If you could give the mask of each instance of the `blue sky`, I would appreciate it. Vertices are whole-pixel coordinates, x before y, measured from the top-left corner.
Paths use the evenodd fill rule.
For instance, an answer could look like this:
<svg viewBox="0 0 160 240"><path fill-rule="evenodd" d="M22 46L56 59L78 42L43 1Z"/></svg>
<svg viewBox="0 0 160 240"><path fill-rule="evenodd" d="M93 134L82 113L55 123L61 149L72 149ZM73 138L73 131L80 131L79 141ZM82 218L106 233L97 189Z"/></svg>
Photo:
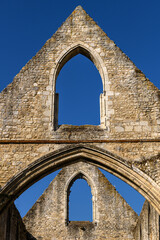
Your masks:
<svg viewBox="0 0 160 240"><path fill-rule="evenodd" d="M109 0L101 0L97 1L91 0L83 1L76 1L30 0L14 0L0 0L0 27L1 31L0 46L0 67L1 71L0 84L0 89L6 86L20 70L36 53L52 35L71 13L79 3L86 11L121 49L146 75L155 85L160 87L159 74L160 32L160 13L159 15L160 4L159 0L153 0L152 2L148 0L136 0L132 1L124 0L121 1L117 0L107 1Z"/></svg>
<svg viewBox="0 0 160 240"><path fill-rule="evenodd" d="M0 5L0 68L1 72L0 79L0 91L4 89L13 79L20 70L41 48L44 44L54 33L77 6L81 5L86 11L116 44L155 85L160 89L160 79L159 75L160 61L159 57L160 53L160 0L155 0L151 1L139 0L130 1L126 0L118 1L120 0L105 0L93 1L95 0L80 1L26 0L17 0L13 1L9 0L1 0ZM77 125L86 124L99 124L99 95L102 90L102 83L98 72L96 68L89 60L82 56L78 55L67 63L61 71L57 80L57 91L60 95L59 123L69 123ZM23 216L24 210L31 199L42 190L55 175L53 174L47 178L33 188L30 193L24 194L24 199L20 199L17 203ZM139 208L141 199L140 197L134 197L136 203L134 209ZM120 182L120 188L119 192L126 189L127 194L129 190ZM130 192L129 198L133 199L133 196ZM114 184L118 188L117 179ZM77 104L80 111L76 112ZM83 96L78 95L83 90ZM92 83L92 89L88 86ZM96 101L91 105L89 102Z"/></svg>

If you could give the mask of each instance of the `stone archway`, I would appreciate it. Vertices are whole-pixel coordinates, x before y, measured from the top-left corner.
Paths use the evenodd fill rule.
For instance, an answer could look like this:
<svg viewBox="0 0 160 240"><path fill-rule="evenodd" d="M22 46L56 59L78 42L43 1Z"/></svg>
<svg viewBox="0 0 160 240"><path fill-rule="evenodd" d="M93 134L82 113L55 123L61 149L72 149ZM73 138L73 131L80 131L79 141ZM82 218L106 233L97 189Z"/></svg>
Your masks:
<svg viewBox="0 0 160 240"><path fill-rule="evenodd" d="M10 204L26 189L44 176L57 169L77 161L81 160L102 168L115 175L129 184L141 193L153 206L160 213L160 95L159 91L134 64L87 14L79 5L52 37L48 40L39 52L22 69L11 84L0 93L0 205L1 211L6 208ZM101 98L101 126L80 126L82 127L62 125L55 131L56 120L55 105L55 90L56 78L60 70L67 61L78 53L82 54L89 58L96 66L100 73L103 84L103 94Z"/></svg>
<svg viewBox="0 0 160 240"><path fill-rule="evenodd" d="M92 197L92 209L93 223L96 223L98 220L97 208L96 204L97 198L97 190L94 182L93 181L93 180L87 173L82 170L74 172L71 177L70 177L66 183L65 188L64 190L66 199L65 200L66 205L65 210L65 214L66 222L69 222L69 199L70 189L76 180L80 178L84 179L87 182L91 189Z"/></svg>
<svg viewBox="0 0 160 240"><path fill-rule="evenodd" d="M82 161L86 161L107 171L113 174L121 179L130 185L142 194L152 205L160 214L160 188L152 179L139 169L125 160L114 155L100 148L95 147L91 146L81 145L77 145L62 149L58 151L53 152L44 156L33 163L17 175L12 178L0 191L1 196L7 196L12 199L6 199L0 208L3 208L21 194L25 190L35 182L39 180L43 177L51 172L60 168L64 166L72 164L72 163L80 160Z"/></svg>
<svg viewBox="0 0 160 240"><path fill-rule="evenodd" d="M57 129L58 123L58 115L57 111L58 107L58 97L56 93L56 80L59 74L59 73L63 67L70 59L79 54L83 55L93 62L99 72L100 75L102 80L103 89L103 93L100 94L100 123L101 127L106 128L106 108L105 110L106 102L106 92L108 88L109 90L109 82L107 69L102 59L98 53L91 47L85 43L79 41L77 42L72 44L67 48L61 52L56 61L56 67L52 68L51 72L50 73L50 81L53 82L52 87L53 85L52 94L53 92L52 99L52 114L51 112L52 123L54 127L54 129Z"/></svg>

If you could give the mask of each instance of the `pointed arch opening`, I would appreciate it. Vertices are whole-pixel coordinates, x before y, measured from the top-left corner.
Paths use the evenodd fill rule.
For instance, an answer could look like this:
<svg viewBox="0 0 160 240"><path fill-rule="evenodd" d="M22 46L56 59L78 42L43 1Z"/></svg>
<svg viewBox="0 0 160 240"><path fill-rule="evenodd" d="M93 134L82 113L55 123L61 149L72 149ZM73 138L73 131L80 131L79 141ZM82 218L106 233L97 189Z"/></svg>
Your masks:
<svg viewBox="0 0 160 240"><path fill-rule="evenodd" d="M87 58L80 54L78 54L68 61L62 69L57 79L56 87L56 91L59 95L58 120L58 125L67 124L80 126L81 125L100 125L99 97L103 90L102 86L102 82L99 73L93 63Z"/></svg>
<svg viewBox="0 0 160 240"><path fill-rule="evenodd" d="M58 197L53 191L54 189L53 184L47 192L52 192L51 195L43 196L41 199L45 200L44 196L45 196L47 201L51 204L50 200L56 199L61 205L62 203L62 207L55 207L56 210L61 209L61 214L57 214L57 218L64 223L64 213L62 210L65 206L64 199L64 190L63 192L64 187L68 189L68 193L73 185L80 179L85 179L82 181L87 181L91 186L92 192L97 191L97 199L96 203L98 207L98 221L93 224L93 220L92 222L87 221L87 219L73 219L73 221L70 217L67 223L68 230L74 228L79 225L85 231L90 227L96 227L103 223L104 225L105 218L103 218L103 215L107 216L112 216L112 222L109 223L108 227L112 227L115 222L116 217L121 218L123 213L126 219L125 222L128 222L129 227L134 223L128 221L135 218L139 221L136 225L136 234L139 234L139 226L144 225L143 221L144 217L142 216L149 216L151 220L153 215L150 215L150 205L147 203L145 203L144 208L141 215L138 220L138 216L135 216L134 212L121 196L119 194L119 190L117 193L115 188L112 183L112 186L102 173L96 174L95 170L92 174L89 170L87 177L83 171L83 170L74 171L74 175L72 170L68 168L68 174L65 174L66 179L62 173L61 177L63 177L59 179L60 183L54 185L57 192L56 186L61 186L61 181L62 183L64 179L64 185L57 191L62 194L62 198ZM26 224L30 222L30 217L33 218L37 213L37 209L41 210L40 211L40 215L38 212L38 217L40 218L42 209L46 211L47 207L43 209L43 206L49 206L47 204L38 200L37 204L40 206L35 208L31 210L32 216L28 215L28 220L23 222ZM153 220L153 225L158 223L157 215L153 211L154 215ZM48 213L50 217L47 218L45 214L46 222L48 218L52 220L50 214L52 215L53 207ZM101 197L102 195L105 205L101 204ZM115 211L116 215L115 217L114 214L110 214ZM92 170L92 166L90 164L90 170ZM95 176L98 176L99 182ZM79 164L81 169L82 164ZM80 211L84 210L81 207ZM89 203L84 203L87 204L87 208ZM140 203L137 201L138 205ZM131 235L133 233L130 231ZM55 217L52 223L53 224ZM32 221L31 227L33 223ZM50 198L47 197L50 196ZM147 223L148 219L146 222ZM35 226L34 227L36 230ZM47 229L46 232L47 234Z"/></svg>
<svg viewBox="0 0 160 240"><path fill-rule="evenodd" d="M66 224L67 224L71 221L89 221L94 223L95 224L96 224L98 220L98 216L96 203L97 199L97 193L96 188L92 180L87 174L81 171L79 172L77 172L72 175L66 184L65 189L65 203L66 201L65 214ZM88 215L86 218L86 214L80 216L79 214L79 211L77 211L77 213L79 216L76 217L72 215L70 207L70 198L71 190L74 185L78 180L82 180L83 179L90 189L88 192L89 196L87 196L88 204L85 203L87 202L82 203L83 206L88 206L90 207L89 211L91 211ZM89 202L90 200L90 204ZM82 210L83 212L83 209Z"/></svg>
<svg viewBox="0 0 160 240"><path fill-rule="evenodd" d="M15 175L6 183L4 187L0 189L1 196L3 196L3 201L0 207L1 212L9 205L28 188L36 182L41 179L45 176L52 172L56 171L64 166L69 165L76 161L77 163L77 159L81 160L86 161L111 173L127 183L131 186L146 198L152 205L159 214L160 212L160 192L158 184L151 178L147 174L143 172L138 168L133 165L131 165L125 160L109 152L105 151L100 148L93 146L76 145L74 146L68 146L60 150L54 151L38 159L33 163L29 165L19 173ZM86 177L90 180L89 176Z"/></svg>
<svg viewBox="0 0 160 240"><path fill-rule="evenodd" d="M92 214L92 196L90 187L87 183L86 180L84 180L82 175L80 173L77 179L76 179L72 185L68 190L68 218L69 222L74 221L88 221L92 222L93 221Z"/></svg>
<svg viewBox="0 0 160 240"><path fill-rule="evenodd" d="M91 60L98 70L102 80L103 89L101 94L100 95L100 108L99 106L100 112L100 126L106 129L107 123L106 100L106 91L108 79L108 75L106 67L104 63L98 53L92 48L80 42L72 45L63 51L60 55L56 62L57 62L56 66L51 72L51 77L53 81L53 86L52 107L52 114L51 112L54 130L58 129L58 110L59 96L57 92L56 94L56 81L59 74L64 65L72 58L79 54L80 54Z"/></svg>

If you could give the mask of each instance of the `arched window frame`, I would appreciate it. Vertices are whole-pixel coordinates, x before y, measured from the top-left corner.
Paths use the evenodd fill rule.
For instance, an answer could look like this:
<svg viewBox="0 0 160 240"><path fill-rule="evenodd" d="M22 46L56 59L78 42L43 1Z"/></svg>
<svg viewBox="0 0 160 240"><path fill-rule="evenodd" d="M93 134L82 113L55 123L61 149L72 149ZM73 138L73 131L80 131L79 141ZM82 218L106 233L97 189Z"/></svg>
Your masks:
<svg viewBox="0 0 160 240"><path fill-rule="evenodd" d="M106 95L106 91L110 88L108 78L108 73L105 65L102 59L96 50L95 50L91 47L85 43L85 44L79 41L80 42L71 45L63 51L62 52L56 60L56 66L51 70L50 77L50 82L52 82L52 96L51 115L51 119L54 130L56 130L58 126L58 94L56 94L56 80L60 72L60 71L67 62L72 58L78 54L82 54L83 55L93 62L96 67L98 70L102 80L103 89L103 93L100 94L100 126L104 128L106 128L107 124L107 106Z"/></svg>
<svg viewBox="0 0 160 240"><path fill-rule="evenodd" d="M79 170L81 171L76 171L68 180L66 183L64 192L65 200L65 206L64 210L65 222L67 226L69 222L69 199L70 189L73 184L76 180L81 178L87 181L88 185L91 187L92 201L92 214L93 224L97 224L98 220L98 214L97 197L97 192L96 187L92 179L88 174L83 171Z"/></svg>

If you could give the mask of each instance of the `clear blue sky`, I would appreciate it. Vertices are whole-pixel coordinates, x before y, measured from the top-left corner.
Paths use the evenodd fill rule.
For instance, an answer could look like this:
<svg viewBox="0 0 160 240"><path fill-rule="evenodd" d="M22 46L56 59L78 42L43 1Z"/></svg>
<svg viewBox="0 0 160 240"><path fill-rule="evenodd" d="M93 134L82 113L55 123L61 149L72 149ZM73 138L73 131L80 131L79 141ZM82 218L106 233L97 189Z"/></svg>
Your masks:
<svg viewBox="0 0 160 240"><path fill-rule="evenodd" d="M1 72L0 79L0 91L8 85L12 81L14 77L20 70L38 51L72 12L77 5L81 5L86 11L98 24L107 34L135 64L159 89L160 83L159 71L160 61L159 57L160 51L160 0L155 0L151 1L147 0L136 0L132 1L124 0L121 1L117 0L105 0L93 1L95 0L80 1L26 0L17 0L13 1L9 0L1 0L0 5L0 68ZM94 65L87 59L79 55L67 63L62 70L57 80L57 90L60 94L60 108L59 123L85 124L83 123L99 124L99 114L98 97L102 89L101 80L98 72ZM25 195L24 199L19 200L18 205L23 216L26 207L30 200L35 197L36 193L43 189L55 174L53 174L42 181L42 186L33 187L30 193ZM119 192L124 191L129 192L130 190L121 183L119 185L118 180L114 180L116 187L121 186ZM133 203L135 203L134 209L139 213L140 198L135 196ZM89 100L95 100L94 108L92 110L90 105L85 104L81 101L77 102L80 97L89 104ZM79 116L79 112L75 112L76 107L80 102L83 104L78 108L82 110ZM90 81L92 81L93 89L88 88ZM74 90L66 87L74 85ZM83 89L83 97L78 95ZM129 193L130 199L129 201L133 199L133 195ZM71 110L68 115L65 113ZM83 117L85 114L85 120Z"/></svg>

